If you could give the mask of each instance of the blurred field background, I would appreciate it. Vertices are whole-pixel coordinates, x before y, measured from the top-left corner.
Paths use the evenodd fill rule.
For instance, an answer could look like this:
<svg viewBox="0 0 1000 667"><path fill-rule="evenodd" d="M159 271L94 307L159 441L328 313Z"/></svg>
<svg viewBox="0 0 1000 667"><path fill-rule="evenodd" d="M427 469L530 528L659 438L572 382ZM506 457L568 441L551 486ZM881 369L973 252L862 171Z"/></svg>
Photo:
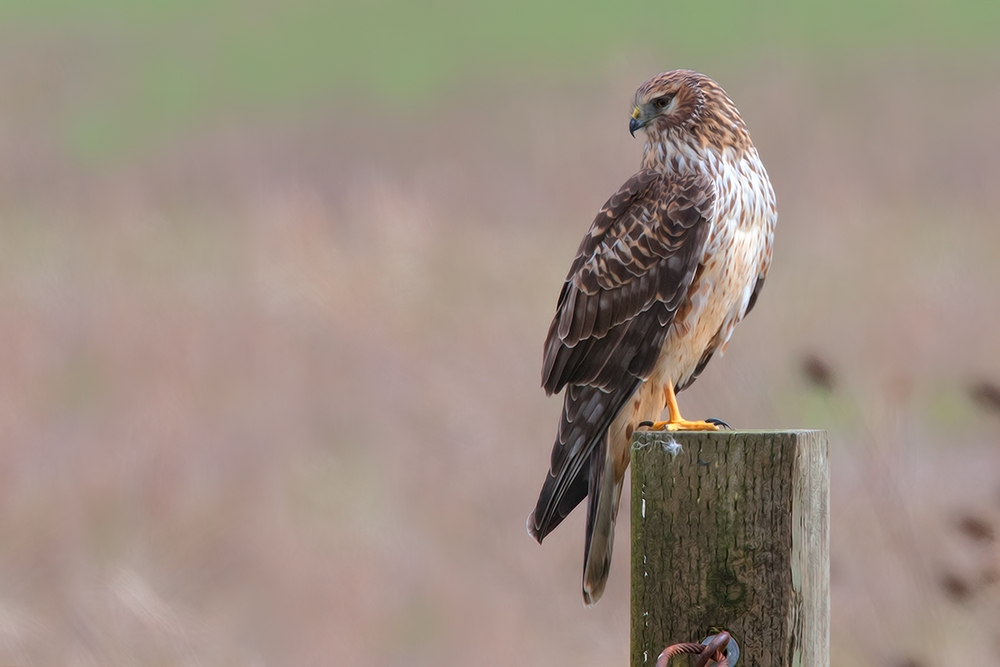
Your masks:
<svg viewBox="0 0 1000 667"><path fill-rule="evenodd" d="M620 547L606 596L594 610L581 607L583 515L577 512L539 548L523 531L548 463L559 403L538 389L541 346L564 273L595 211L637 167L642 144L626 134L631 94L649 75L678 66L702 70L723 84L743 112L778 193L780 216L774 264L758 307L681 402L687 416L718 416L744 428L826 427L832 436L832 664L896 667L953 664L1000 652L1000 318L1000 4L977 2L694 3L428 2L36 1L0 1L0 496L0 665L626 665L628 641L628 558Z"/></svg>

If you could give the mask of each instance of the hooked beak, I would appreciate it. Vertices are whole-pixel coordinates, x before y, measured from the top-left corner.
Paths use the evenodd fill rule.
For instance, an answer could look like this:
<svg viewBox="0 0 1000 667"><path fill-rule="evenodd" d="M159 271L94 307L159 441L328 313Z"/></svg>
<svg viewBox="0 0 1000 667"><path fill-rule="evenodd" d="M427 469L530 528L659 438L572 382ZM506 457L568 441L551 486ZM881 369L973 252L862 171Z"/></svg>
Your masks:
<svg viewBox="0 0 1000 667"><path fill-rule="evenodd" d="M629 128L630 134L634 137L636 131L640 129L646 125L646 121L641 118L641 112L639 107L635 107L629 124Z"/></svg>

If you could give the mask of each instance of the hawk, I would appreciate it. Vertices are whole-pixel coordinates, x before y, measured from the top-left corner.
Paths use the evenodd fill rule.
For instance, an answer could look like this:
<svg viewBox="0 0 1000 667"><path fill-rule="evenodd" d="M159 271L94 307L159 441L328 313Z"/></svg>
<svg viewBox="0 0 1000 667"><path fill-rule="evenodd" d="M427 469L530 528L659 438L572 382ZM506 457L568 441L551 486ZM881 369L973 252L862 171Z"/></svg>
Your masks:
<svg viewBox="0 0 1000 667"><path fill-rule="evenodd" d="M629 443L633 431L668 410L668 420L655 422L650 428L672 430L717 430L718 423L682 419L675 395L694 381L717 351L722 354L737 323L753 308L769 268L777 215L775 196L767 174L735 104L715 81L692 70L676 70L656 75L637 88L629 128L633 136L638 129L647 135L641 167L604 205L581 244L564 283L544 346L542 385L548 395L566 390L548 474L526 528L539 543L587 496L588 500L583 581L583 599L589 607L601 598L608 575L623 478L630 461Z"/></svg>

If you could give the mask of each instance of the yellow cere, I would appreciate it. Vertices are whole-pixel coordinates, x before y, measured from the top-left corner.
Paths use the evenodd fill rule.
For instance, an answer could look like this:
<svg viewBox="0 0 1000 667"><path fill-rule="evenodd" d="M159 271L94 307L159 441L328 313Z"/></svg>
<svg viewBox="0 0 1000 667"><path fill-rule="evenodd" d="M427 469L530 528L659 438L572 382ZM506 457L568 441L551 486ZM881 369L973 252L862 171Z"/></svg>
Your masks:
<svg viewBox="0 0 1000 667"><path fill-rule="evenodd" d="M638 118L640 114L640 110L639 107L635 107L631 117L634 119Z"/></svg>

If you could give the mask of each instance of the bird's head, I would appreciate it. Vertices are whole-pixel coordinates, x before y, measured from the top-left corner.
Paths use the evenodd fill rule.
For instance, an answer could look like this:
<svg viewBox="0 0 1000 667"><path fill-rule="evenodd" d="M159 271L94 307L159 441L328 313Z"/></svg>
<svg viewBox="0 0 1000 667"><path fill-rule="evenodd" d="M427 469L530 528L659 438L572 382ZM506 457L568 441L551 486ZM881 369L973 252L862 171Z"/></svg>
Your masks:
<svg viewBox="0 0 1000 667"><path fill-rule="evenodd" d="M704 147L711 144L720 150L726 146L738 147L750 143L745 125L737 109L723 89L710 78L692 70L674 70L654 76L636 90L629 129L632 136L638 130L644 130L652 142L687 140Z"/></svg>

